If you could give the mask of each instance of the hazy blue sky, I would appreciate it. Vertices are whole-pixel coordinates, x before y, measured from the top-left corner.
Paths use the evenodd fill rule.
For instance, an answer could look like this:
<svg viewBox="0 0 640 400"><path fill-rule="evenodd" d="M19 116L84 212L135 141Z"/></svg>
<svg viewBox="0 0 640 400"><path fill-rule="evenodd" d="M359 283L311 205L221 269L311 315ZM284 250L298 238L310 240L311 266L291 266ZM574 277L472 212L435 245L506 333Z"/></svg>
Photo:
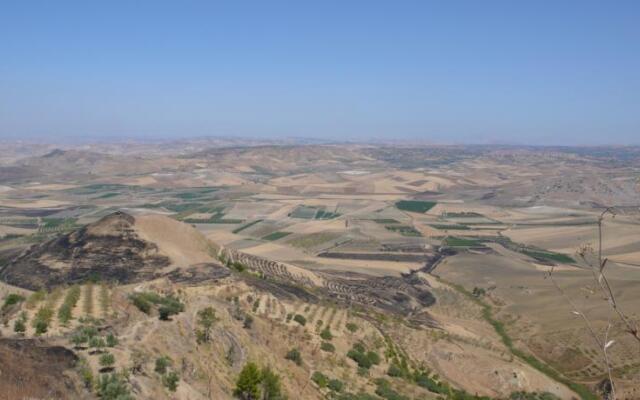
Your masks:
<svg viewBox="0 0 640 400"><path fill-rule="evenodd" d="M640 1L436 1L226 1L51 1L7 0L0 2L0 137L116 136L164 136L231 135L263 137L294 136L340 139L394 138L448 142L561 144L640 143Z"/></svg>

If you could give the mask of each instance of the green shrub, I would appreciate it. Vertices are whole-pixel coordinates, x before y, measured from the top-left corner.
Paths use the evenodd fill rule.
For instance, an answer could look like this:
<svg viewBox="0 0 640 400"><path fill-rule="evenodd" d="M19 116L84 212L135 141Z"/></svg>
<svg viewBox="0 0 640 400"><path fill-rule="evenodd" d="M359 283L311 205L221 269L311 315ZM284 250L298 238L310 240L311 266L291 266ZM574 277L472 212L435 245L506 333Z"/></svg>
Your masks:
<svg viewBox="0 0 640 400"><path fill-rule="evenodd" d="M42 301L46 298L47 292L43 290L39 290L39 291L32 293L27 300L27 305L26 303L27 308L31 308L35 307L36 304Z"/></svg>
<svg viewBox="0 0 640 400"><path fill-rule="evenodd" d="M363 343L359 342L354 344L351 350L347 354L347 356L356 362L360 368L369 369L373 365L378 365L380 362L380 356L376 353L372 351L366 352L366 349Z"/></svg>
<svg viewBox="0 0 640 400"><path fill-rule="evenodd" d="M321 351L330 352L332 353L335 352L335 347L332 343L326 342L322 342L320 346Z"/></svg>
<svg viewBox="0 0 640 400"><path fill-rule="evenodd" d="M300 351L296 348L292 349L286 354L285 359L292 361L298 366L302 365L302 359Z"/></svg>
<svg viewBox="0 0 640 400"><path fill-rule="evenodd" d="M258 399L260 395L261 374L257 365L252 362L248 362L243 368L240 373L236 382L236 386L234 390L234 395L244 399Z"/></svg>
<svg viewBox="0 0 640 400"><path fill-rule="evenodd" d="M134 293L129 296L133 304L141 311L147 314L151 313L152 305L159 305L159 316L161 320L168 320L172 316L184 311L184 304L182 303L176 298L172 296L162 296L152 292L144 292L140 293Z"/></svg>
<svg viewBox="0 0 640 400"><path fill-rule="evenodd" d="M373 365L379 365L381 360L379 355L376 352L370 351L366 353L366 356Z"/></svg>
<svg viewBox="0 0 640 400"><path fill-rule="evenodd" d="M391 388L389 383L383 379L379 379L375 381L377 386L375 392L376 394L384 399L389 400L411 400L407 396L403 396Z"/></svg>
<svg viewBox="0 0 640 400"><path fill-rule="evenodd" d="M353 345L352 349L358 352L363 353L366 351L366 348L365 348L363 343L362 342L358 342Z"/></svg>
<svg viewBox="0 0 640 400"><path fill-rule="evenodd" d="M95 336L94 336L89 339L89 347L91 347L100 350L107 346L104 340L105 339Z"/></svg>
<svg viewBox="0 0 640 400"><path fill-rule="evenodd" d="M18 333L19 334L23 334L26 330L26 326L25 322L21 319L17 319L14 323L14 332Z"/></svg>
<svg viewBox="0 0 640 400"><path fill-rule="evenodd" d="M336 392L340 392L342 391L344 387L344 383L341 381L337 379L332 379L328 382L327 386L330 390Z"/></svg>
<svg viewBox="0 0 640 400"><path fill-rule="evenodd" d="M108 368L112 367L115 363L115 357L110 353L106 353L101 355L99 359L99 363L102 367L107 368Z"/></svg>
<svg viewBox="0 0 640 400"><path fill-rule="evenodd" d="M450 388L446 383L442 383L428 376L427 372L421 372L415 371L413 379L416 384L434 393L442 394L446 394L450 392Z"/></svg>
<svg viewBox="0 0 640 400"><path fill-rule="evenodd" d="M135 400L131 395L126 383L124 377L116 373L110 374L102 374L98 380L96 387L97 395L103 400Z"/></svg>
<svg viewBox="0 0 640 400"><path fill-rule="evenodd" d="M207 307L197 312L197 316L198 318L197 323L201 328L196 331L199 343L205 342L209 342L211 338L211 330L214 324L219 320L213 307Z"/></svg>
<svg viewBox="0 0 640 400"><path fill-rule="evenodd" d="M306 319L303 315L297 314L293 317L293 320L303 326L306 325L307 320Z"/></svg>
<svg viewBox="0 0 640 400"><path fill-rule="evenodd" d="M357 331L358 330L358 326L354 323L350 322L346 324L347 331L348 330L353 333Z"/></svg>
<svg viewBox="0 0 640 400"><path fill-rule="evenodd" d="M367 358L365 354L354 350L352 348L347 354L347 356L356 362L360 368L369 369L372 365L371 361Z"/></svg>
<svg viewBox="0 0 640 400"><path fill-rule="evenodd" d="M243 328L246 329L251 329L254 320L253 317L250 315L245 315L245 317L243 323Z"/></svg>
<svg viewBox="0 0 640 400"><path fill-rule="evenodd" d="M388 375L392 377L402 377L404 376L404 372L397 364L393 363L388 367L387 374Z"/></svg>
<svg viewBox="0 0 640 400"><path fill-rule="evenodd" d="M260 373L260 380L261 378L260 386L262 394L262 399L283 400L286 398L283 395L281 387L280 379L279 375L273 372L269 366L263 367Z"/></svg>
<svg viewBox="0 0 640 400"><path fill-rule="evenodd" d="M138 309L146 314L149 314L151 310L151 303L145 299L141 296L131 296L131 300L134 306L136 306Z"/></svg>
<svg viewBox="0 0 640 400"><path fill-rule="evenodd" d="M25 300L24 296L17 294L13 293L6 296L2 307L0 310L0 312L4 313L8 308Z"/></svg>
<svg viewBox="0 0 640 400"><path fill-rule="evenodd" d="M41 306L37 312L32 323L32 324L35 329L35 334L40 335L47 332L50 323L53 316L53 311L50 307L46 306Z"/></svg>
<svg viewBox="0 0 640 400"><path fill-rule="evenodd" d="M109 347L115 347L118 343L118 339L111 333L107 335L106 340L106 345Z"/></svg>
<svg viewBox="0 0 640 400"><path fill-rule="evenodd" d="M177 390L177 386L180 379L177 373L173 371L172 371L165 375L164 375L162 380L163 384L166 388L172 392L174 392Z"/></svg>
<svg viewBox="0 0 640 400"><path fill-rule="evenodd" d="M156 372L163 375L166 373L168 368L171 364L171 360L170 358L166 356L162 356L162 357L157 358L155 362L155 372Z"/></svg>
<svg viewBox="0 0 640 400"><path fill-rule="evenodd" d="M317 384L320 388L324 388L328 385L329 379L327 376L320 372L319 371L315 371L312 376L311 378L313 382Z"/></svg>
<svg viewBox="0 0 640 400"><path fill-rule="evenodd" d="M93 373L86 359L82 357L80 357L76 365L78 369L80 375L85 386L85 388L90 389L93 387L94 379Z"/></svg>
<svg viewBox="0 0 640 400"><path fill-rule="evenodd" d="M328 327L321 331L320 336L323 339L329 341L333 339L333 336L329 328Z"/></svg>

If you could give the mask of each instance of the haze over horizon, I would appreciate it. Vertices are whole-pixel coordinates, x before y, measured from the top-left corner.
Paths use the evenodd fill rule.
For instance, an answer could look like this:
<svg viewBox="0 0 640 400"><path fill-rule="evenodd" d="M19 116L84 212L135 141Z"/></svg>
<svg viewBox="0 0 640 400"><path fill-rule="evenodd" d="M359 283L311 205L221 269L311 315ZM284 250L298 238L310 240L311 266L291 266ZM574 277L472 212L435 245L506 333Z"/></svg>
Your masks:
<svg viewBox="0 0 640 400"><path fill-rule="evenodd" d="M585 1L515 3L503 1L442 3L412 2L326 2L308 5L295 2L216 4L194 1L176 3L152 1L95 3L68 1L52 3L35 1L2 5L0 20L0 139L31 138L184 138L207 135L265 138L303 137L336 140L417 140L436 143L484 143L550 145L640 144L640 3L632 1L605 2Z"/></svg>

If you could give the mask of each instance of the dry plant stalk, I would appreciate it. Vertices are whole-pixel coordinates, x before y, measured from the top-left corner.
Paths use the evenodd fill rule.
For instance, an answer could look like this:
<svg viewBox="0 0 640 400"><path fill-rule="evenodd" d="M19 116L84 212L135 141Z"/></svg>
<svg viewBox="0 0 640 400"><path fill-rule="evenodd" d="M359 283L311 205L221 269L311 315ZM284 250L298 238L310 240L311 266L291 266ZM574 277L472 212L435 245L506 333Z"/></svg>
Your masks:
<svg viewBox="0 0 640 400"><path fill-rule="evenodd" d="M610 215L615 218L615 210L611 207L607 207L599 216L597 221L598 233L598 245L597 252L588 244L581 246L576 253L585 264L590 267L594 281L594 286L598 288L611 310L606 329L602 335L598 334L587 316L572 300L558 284L553 275L554 267L550 269L544 278L549 278L556 289L571 308L573 314L578 316L583 320L588 331L601 351L609 382L609 393L605 396L609 400L616 400L616 395L610 358L608 351L616 340L609 338L615 317L623 323L627 332L640 343L640 336L638 326L620 307L608 279L605 274L605 268L609 259L603 256L602 246L603 240L603 223L606 216Z"/></svg>

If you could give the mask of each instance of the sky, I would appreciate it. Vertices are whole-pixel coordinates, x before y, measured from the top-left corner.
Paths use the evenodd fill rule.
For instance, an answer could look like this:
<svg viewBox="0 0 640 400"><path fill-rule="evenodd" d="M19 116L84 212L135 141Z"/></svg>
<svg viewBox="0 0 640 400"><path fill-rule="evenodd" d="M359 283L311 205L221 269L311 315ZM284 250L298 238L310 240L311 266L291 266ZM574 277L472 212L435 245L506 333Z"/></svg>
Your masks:
<svg viewBox="0 0 640 400"><path fill-rule="evenodd" d="M640 1L491 1L354 1L158 1L52 1L6 0L0 2L0 138L101 138L118 137L181 138L212 135L266 138L303 137L336 140L417 140L439 143L484 143L560 145L640 144Z"/></svg>

